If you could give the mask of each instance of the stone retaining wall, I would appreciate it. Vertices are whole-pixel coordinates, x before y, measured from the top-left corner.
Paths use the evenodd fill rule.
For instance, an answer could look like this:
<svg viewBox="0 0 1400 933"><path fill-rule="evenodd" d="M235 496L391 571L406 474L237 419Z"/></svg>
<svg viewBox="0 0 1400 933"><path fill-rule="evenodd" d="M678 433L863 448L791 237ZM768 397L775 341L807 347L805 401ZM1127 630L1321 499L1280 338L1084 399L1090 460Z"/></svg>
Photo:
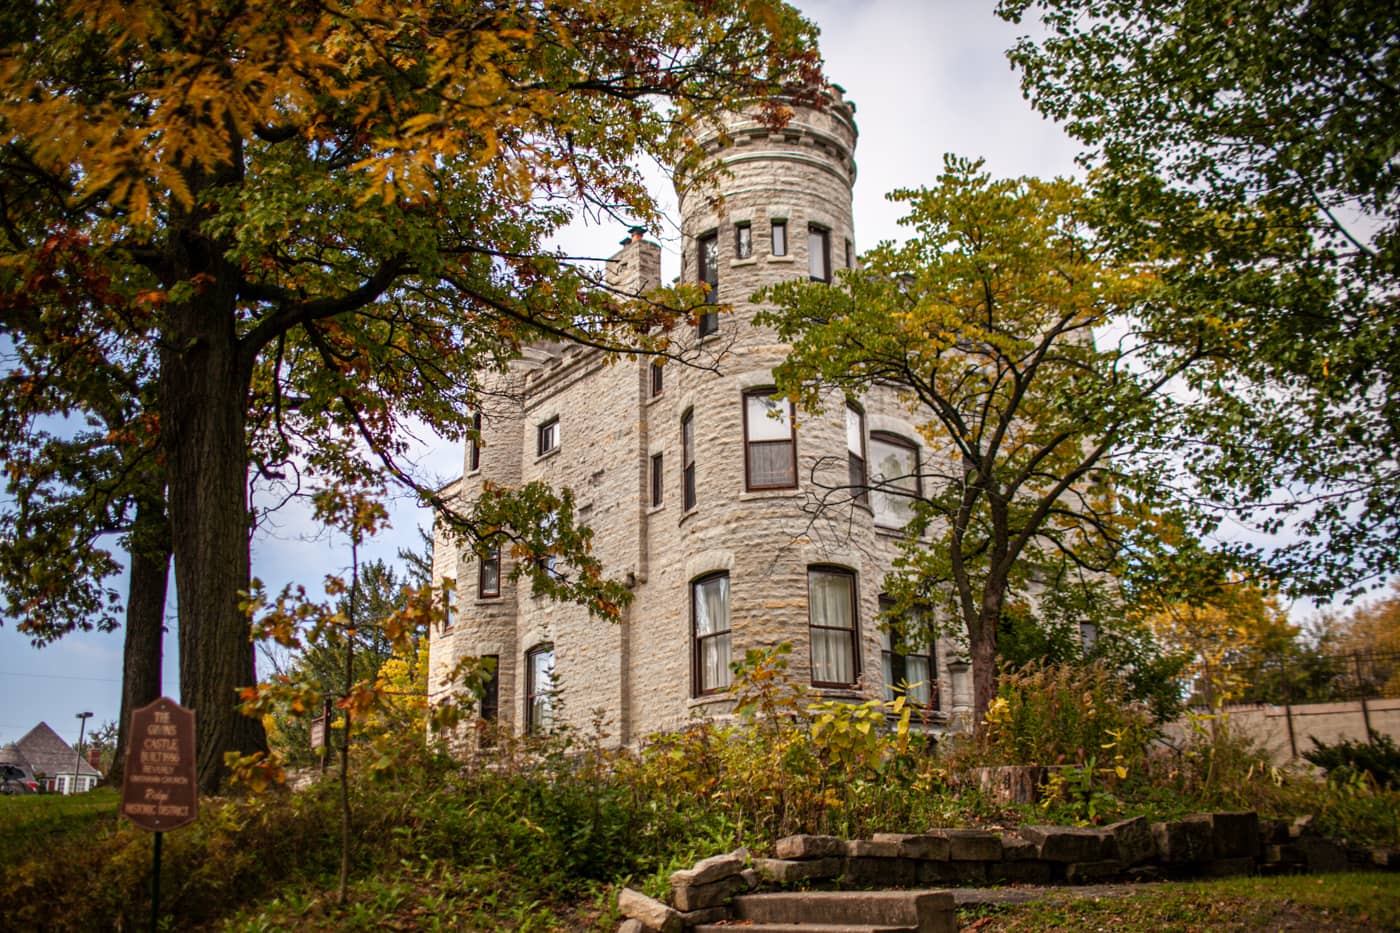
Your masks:
<svg viewBox="0 0 1400 933"><path fill-rule="evenodd" d="M727 905L734 895L760 888L799 884L838 888L894 888L1002 884L1077 884L1121 880L1149 880L1273 873L1321 872L1400 867L1400 849L1343 845L1314 833L1310 816L1293 820L1261 820L1253 811L1194 814L1177 820L1152 822L1141 816L1100 828L1029 826L1006 832L966 829L935 829L918 834L878 833L868 839L844 840L834 836L800 835L779 839L773 857L757 857L744 850L709 858L671 875L669 904L627 889L619 896L619 908L628 919L618 933L678 933L698 924L731 919Z"/></svg>

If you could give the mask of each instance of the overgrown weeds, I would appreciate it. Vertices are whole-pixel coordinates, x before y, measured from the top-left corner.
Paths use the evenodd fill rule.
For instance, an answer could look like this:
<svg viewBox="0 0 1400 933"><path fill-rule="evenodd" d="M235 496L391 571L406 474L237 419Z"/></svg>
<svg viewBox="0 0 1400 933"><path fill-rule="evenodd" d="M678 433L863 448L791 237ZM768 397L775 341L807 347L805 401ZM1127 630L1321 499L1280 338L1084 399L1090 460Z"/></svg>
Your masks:
<svg viewBox="0 0 1400 933"><path fill-rule="evenodd" d="M1314 815L1323 832L1361 842L1400 844L1400 795L1363 776L1331 783L1273 767L1223 722L1202 721L1184 747L1169 752L1149 747L1150 721L1119 697L1105 672L1023 669L1009 674L1000 704L978 739L936 749L927 742L911 707L901 701L847 704L822 701L788 675L782 647L749 654L736 669L733 718L697 722L628 751L609 748L600 718L589 735L564 732L538 740L498 736L493 748L463 761L424 745L419 733L402 735L390 767L352 777L350 798L357 844L346 905L333 903L339 855L337 789L329 781L306 789L202 801L198 823L166 835L161 912L179 929L227 924L236 929L306 929L432 928L589 929L615 926L610 890L624 882L661 895L670 871L741 844L763 852L778 837L799 831L854 836L991 822L1102 822L1139 812L1159 819L1194 810L1252 808L1267 816ZM4 800L9 857L0 868L0 929L92 929L142 925L149 912L150 835L115 820L116 795L86 797L80 832L48 832L50 821L25 819L14 807L49 803L43 797ZM970 765L1004 762L1060 765L1056 792L1031 808L996 806L958 777Z"/></svg>

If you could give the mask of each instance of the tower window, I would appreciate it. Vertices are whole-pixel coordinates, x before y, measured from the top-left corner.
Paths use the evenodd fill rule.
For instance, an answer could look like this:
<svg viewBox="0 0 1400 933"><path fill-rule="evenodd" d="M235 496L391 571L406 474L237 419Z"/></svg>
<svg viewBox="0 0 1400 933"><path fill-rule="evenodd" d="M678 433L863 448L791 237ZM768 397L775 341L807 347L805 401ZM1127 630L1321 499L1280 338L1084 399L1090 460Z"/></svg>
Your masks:
<svg viewBox="0 0 1400 933"><path fill-rule="evenodd" d="M809 617L811 646L812 683L821 686L850 686L855 684L859 669L856 633L856 590L854 572L839 568L809 567Z"/></svg>
<svg viewBox="0 0 1400 933"><path fill-rule="evenodd" d="M788 255L787 234L787 225L785 220L772 220L771 225L771 255L780 257Z"/></svg>
<svg viewBox="0 0 1400 933"><path fill-rule="evenodd" d="M500 578L501 574L500 549L496 547L480 558L479 567L478 595L482 598L492 598L500 596Z"/></svg>
<svg viewBox="0 0 1400 933"><path fill-rule="evenodd" d="M470 433L468 439L468 472L474 472L480 469L481 461L481 448L480 441L482 425L482 415L478 412L472 415Z"/></svg>
<svg viewBox="0 0 1400 933"><path fill-rule="evenodd" d="M651 507L658 507L662 505L664 500L664 458L662 453L657 453L651 456Z"/></svg>
<svg viewBox="0 0 1400 933"><path fill-rule="evenodd" d="M704 298L707 305L718 304L719 277L718 272L718 237L716 232L699 238L698 267L698 280L709 288ZM707 311L699 318L698 331L700 338L716 333L718 326L717 312Z"/></svg>
<svg viewBox="0 0 1400 933"><path fill-rule="evenodd" d="M718 692L730 685L730 671L731 639L729 605L729 578L727 573L720 572L698 579L692 583L693 672L694 693L698 696Z"/></svg>
<svg viewBox="0 0 1400 933"><path fill-rule="evenodd" d="M752 231L749 223L742 223L735 226L735 256L737 260L749 259L752 255Z"/></svg>
<svg viewBox="0 0 1400 933"><path fill-rule="evenodd" d="M812 281L831 282L830 245L829 231L823 228L814 226L809 227L808 238L809 275Z"/></svg>
<svg viewBox="0 0 1400 933"><path fill-rule="evenodd" d="M658 361L653 361L650 366L650 393L653 398L660 396L664 388L664 372L662 364Z"/></svg>
<svg viewBox="0 0 1400 933"><path fill-rule="evenodd" d="M853 500L863 504L868 504L867 478L864 433L864 416L862 411L849 403L846 408L846 434L848 453L848 482Z"/></svg>
<svg viewBox="0 0 1400 933"><path fill-rule="evenodd" d="M870 499L876 526L892 528L903 528L913 516L913 502L920 494L918 449L912 442L893 435L872 434L870 444L872 489Z"/></svg>
<svg viewBox="0 0 1400 933"><path fill-rule="evenodd" d="M746 486L751 490L790 488L796 486L795 433L790 402L769 396L771 389L762 389L744 394L744 407Z"/></svg>
<svg viewBox="0 0 1400 933"><path fill-rule="evenodd" d="M688 411L683 415L681 423L682 444L683 478L683 504L686 511L693 509L696 505L696 486L693 411Z"/></svg>
<svg viewBox="0 0 1400 933"><path fill-rule="evenodd" d="M552 728L555 684L554 669L554 650L551 642L532 647L526 654L526 719L527 731L531 734L547 733Z"/></svg>

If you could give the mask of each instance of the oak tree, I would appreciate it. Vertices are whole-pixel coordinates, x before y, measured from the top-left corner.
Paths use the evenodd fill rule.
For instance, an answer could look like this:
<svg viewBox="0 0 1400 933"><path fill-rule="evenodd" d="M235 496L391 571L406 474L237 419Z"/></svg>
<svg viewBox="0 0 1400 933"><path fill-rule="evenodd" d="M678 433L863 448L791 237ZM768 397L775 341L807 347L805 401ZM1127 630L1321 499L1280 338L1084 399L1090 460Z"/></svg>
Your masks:
<svg viewBox="0 0 1400 933"><path fill-rule="evenodd" d="M254 752L266 745L259 721L235 714L236 691L255 682L248 619L239 602L249 583L250 481L358 481L378 471L415 483L404 457L414 424L427 424L450 442L465 437L480 378L544 335L626 350L677 309L599 289L586 270L543 248L544 240L581 208L653 222L657 216L633 160L645 155L673 165L695 157L686 129L708 113L766 100L775 124L786 117L780 99L815 100L819 85L813 27L776 0L550 0L522 5L463 0L417 3L198 0L184 4L61 2L6 5L0 51L0 287L15 304L32 300L23 283L50 234L105 265L148 318L138 332L155 364L154 403L137 429L159 433L179 601L182 701L198 710L198 772L202 790L220 786L226 751ZM617 602L594 562L583 561L568 593L606 614ZM493 517L455 516L469 536L529 525L528 513L501 505ZM111 333L104 316L92 315L74 333L79 342L100 343Z"/></svg>

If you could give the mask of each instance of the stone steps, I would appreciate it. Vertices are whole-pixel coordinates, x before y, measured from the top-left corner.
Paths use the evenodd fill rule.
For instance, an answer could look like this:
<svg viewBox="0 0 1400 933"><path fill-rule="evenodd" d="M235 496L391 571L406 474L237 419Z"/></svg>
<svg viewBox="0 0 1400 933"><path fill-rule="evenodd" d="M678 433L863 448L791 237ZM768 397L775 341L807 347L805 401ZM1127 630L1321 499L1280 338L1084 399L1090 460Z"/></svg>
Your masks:
<svg viewBox="0 0 1400 933"><path fill-rule="evenodd" d="M738 927L732 921L727 923L701 923L690 928L696 933L735 933L736 929L745 933L921 933L917 926L870 926L863 923L747 923Z"/></svg>
<svg viewBox="0 0 1400 933"><path fill-rule="evenodd" d="M852 891L834 892L811 891L741 895L732 901L733 917L744 930L766 933L925 933L952 933L956 930L954 897L946 891ZM723 933L726 927L715 925L696 925L695 930L710 933Z"/></svg>

